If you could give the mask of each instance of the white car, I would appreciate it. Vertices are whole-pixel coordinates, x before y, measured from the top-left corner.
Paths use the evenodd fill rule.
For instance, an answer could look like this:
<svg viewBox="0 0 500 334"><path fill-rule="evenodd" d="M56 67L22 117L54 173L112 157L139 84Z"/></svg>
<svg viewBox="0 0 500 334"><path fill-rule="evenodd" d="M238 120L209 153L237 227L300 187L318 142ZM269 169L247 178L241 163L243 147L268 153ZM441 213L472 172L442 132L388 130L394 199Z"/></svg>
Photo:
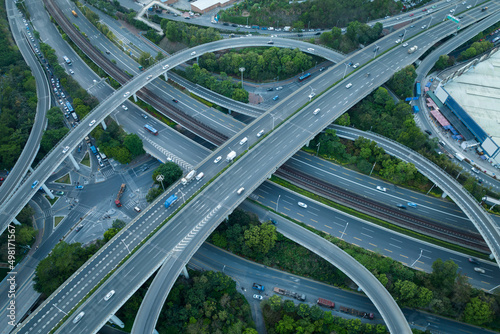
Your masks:
<svg viewBox="0 0 500 334"><path fill-rule="evenodd" d="M91 127L96 123L96 120L92 120L89 124L90 128Z"/></svg>
<svg viewBox="0 0 500 334"><path fill-rule="evenodd" d="M149 75L149 77L148 75L146 79L149 80L152 78L152 75Z"/></svg>
<svg viewBox="0 0 500 334"><path fill-rule="evenodd" d="M473 6L469 5L465 8L469 9L472 8L472 7Z"/></svg>
<svg viewBox="0 0 500 334"><path fill-rule="evenodd" d="M114 289L113 291L112 289L104 298L105 301L108 301L115 293Z"/></svg>
<svg viewBox="0 0 500 334"><path fill-rule="evenodd" d="M223 156L218 156L214 161L214 163L217 163L221 161L222 157Z"/></svg>
<svg viewBox="0 0 500 334"><path fill-rule="evenodd" d="M70 74L74 75L72 74L76 73L71 69L69 69Z"/></svg>
<svg viewBox="0 0 500 334"><path fill-rule="evenodd" d="M475 271L479 273L480 273L484 274L485 272L485 270L484 269L479 267L475 267L474 270Z"/></svg>
<svg viewBox="0 0 500 334"><path fill-rule="evenodd" d="M149 117L145 114L141 114L141 116L145 119L147 119Z"/></svg>
<svg viewBox="0 0 500 334"><path fill-rule="evenodd" d="M452 9L451 8L450 13L452 13L456 10L454 9Z"/></svg>
<svg viewBox="0 0 500 334"><path fill-rule="evenodd" d="M380 191L386 192L388 190L384 187L378 186L375 188Z"/></svg>
<svg viewBox="0 0 500 334"><path fill-rule="evenodd" d="M346 86L347 90L348 89L352 87L352 83L348 83Z"/></svg>
<svg viewBox="0 0 500 334"><path fill-rule="evenodd" d="M126 92L124 95L124 97L127 97L130 93L131 92Z"/></svg>
<svg viewBox="0 0 500 334"><path fill-rule="evenodd" d="M257 133L257 137L261 137L264 133L264 130L262 130Z"/></svg>
<svg viewBox="0 0 500 334"><path fill-rule="evenodd" d="M407 47L408 45L408 43L406 43L402 44L403 47Z"/></svg>
<svg viewBox="0 0 500 334"><path fill-rule="evenodd" d="M471 169L474 173L479 174L479 170L474 167L471 167Z"/></svg>
<svg viewBox="0 0 500 334"><path fill-rule="evenodd" d="M192 53L191 51L191 54L192 56L197 54L196 53L194 50Z"/></svg>
<svg viewBox="0 0 500 334"><path fill-rule="evenodd" d="M63 153L64 155L67 151L68 153L68 150L71 148L68 146L67 146L63 149Z"/></svg>
<svg viewBox="0 0 500 334"><path fill-rule="evenodd" d="M163 69L165 69L165 70L169 68L169 67L168 63L167 65L165 65L164 64Z"/></svg>
<svg viewBox="0 0 500 334"><path fill-rule="evenodd" d="M81 311L83 312L81 312L77 315L73 321L74 324L78 323L83 317L85 314L85 312Z"/></svg>
<svg viewBox="0 0 500 334"><path fill-rule="evenodd" d="M255 294L254 293L253 298L259 300L263 300L263 296L261 295Z"/></svg>
<svg viewBox="0 0 500 334"><path fill-rule="evenodd" d="M306 204L302 202L298 202L298 205L303 208L307 208L307 204Z"/></svg>
<svg viewBox="0 0 500 334"><path fill-rule="evenodd" d="M314 49L312 48L307 48L308 51L313 52L314 52Z"/></svg>
<svg viewBox="0 0 500 334"><path fill-rule="evenodd" d="M401 41L401 39L398 39L394 42L397 44L399 44Z"/></svg>
<svg viewBox="0 0 500 334"><path fill-rule="evenodd" d="M278 91L284 88L281 86L278 87L274 90Z"/></svg>
<svg viewBox="0 0 500 334"><path fill-rule="evenodd" d="M124 105L122 105L122 107L124 110L128 110L128 107Z"/></svg>
<svg viewBox="0 0 500 334"><path fill-rule="evenodd" d="M426 27L426 25L424 25L423 24L422 29L425 29Z"/></svg>
<svg viewBox="0 0 500 334"><path fill-rule="evenodd" d="M353 68L357 68L359 65L359 63L357 63L353 65Z"/></svg>

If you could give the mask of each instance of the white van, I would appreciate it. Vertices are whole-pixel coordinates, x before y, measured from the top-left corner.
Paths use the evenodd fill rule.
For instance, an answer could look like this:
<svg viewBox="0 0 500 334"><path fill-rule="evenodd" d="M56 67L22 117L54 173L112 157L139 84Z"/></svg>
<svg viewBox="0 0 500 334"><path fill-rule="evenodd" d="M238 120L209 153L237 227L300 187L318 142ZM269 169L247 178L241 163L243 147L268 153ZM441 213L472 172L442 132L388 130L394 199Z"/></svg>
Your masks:
<svg viewBox="0 0 500 334"><path fill-rule="evenodd" d="M240 195L242 195L240 194L244 191L244 187L242 187L238 189L237 194Z"/></svg>
<svg viewBox="0 0 500 334"><path fill-rule="evenodd" d="M239 144L242 145L244 145L248 140L247 136L246 138L245 136L240 142Z"/></svg>
<svg viewBox="0 0 500 334"><path fill-rule="evenodd" d="M196 176L196 180L198 181L202 179L204 177L204 173L202 172L200 173Z"/></svg>
<svg viewBox="0 0 500 334"><path fill-rule="evenodd" d="M314 110L313 115L317 115L320 111L320 108L316 108L318 109Z"/></svg>
<svg viewBox="0 0 500 334"><path fill-rule="evenodd" d="M134 206L134 210L137 212L141 212L141 209L140 208L136 206L135 208Z"/></svg>

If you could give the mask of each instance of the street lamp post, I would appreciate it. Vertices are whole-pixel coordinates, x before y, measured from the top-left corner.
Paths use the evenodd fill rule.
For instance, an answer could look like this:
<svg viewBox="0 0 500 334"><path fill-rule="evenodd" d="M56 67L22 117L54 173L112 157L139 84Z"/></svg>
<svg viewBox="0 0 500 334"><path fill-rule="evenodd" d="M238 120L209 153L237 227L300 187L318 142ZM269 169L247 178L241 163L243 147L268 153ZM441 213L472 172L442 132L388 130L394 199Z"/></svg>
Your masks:
<svg viewBox="0 0 500 334"><path fill-rule="evenodd" d="M346 65L345 71L343 77L344 80L346 73L348 65L349 64L344 63L344 65Z"/></svg>
<svg viewBox="0 0 500 334"><path fill-rule="evenodd" d="M276 212L278 212L278 208L279 200L281 195L279 195L277 200L276 207Z"/></svg>
<svg viewBox="0 0 500 334"><path fill-rule="evenodd" d="M416 263L421 257L423 252L423 250L422 248L419 256L413 263L410 267L413 267Z"/></svg>
<svg viewBox="0 0 500 334"><path fill-rule="evenodd" d="M342 240L346 230L348 226L348 222L347 221L344 231L343 230L342 235L340 239Z"/></svg>
<svg viewBox="0 0 500 334"><path fill-rule="evenodd" d="M157 175L156 179L162 186L163 192L165 192L164 186L162 181L164 180L164 176L162 174L158 174L160 175Z"/></svg>
<svg viewBox="0 0 500 334"><path fill-rule="evenodd" d="M241 73L241 80L242 90L243 88L243 73L245 70L245 68L244 67L240 67L239 70Z"/></svg>
<svg viewBox="0 0 500 334"><path fill-rule="evenodd" d="M317 152L316 156L318 156L319 152L319 150L321 142L319 142L317 146L318 148L317 147Z"/></svg>
<svg viewBox="0 0 500 334"><path fill-rule="evenodd" d="M431 21L432 23L433 16L432 17L431 15L430 20L427 28L428 30L431 25Z"/></svg>

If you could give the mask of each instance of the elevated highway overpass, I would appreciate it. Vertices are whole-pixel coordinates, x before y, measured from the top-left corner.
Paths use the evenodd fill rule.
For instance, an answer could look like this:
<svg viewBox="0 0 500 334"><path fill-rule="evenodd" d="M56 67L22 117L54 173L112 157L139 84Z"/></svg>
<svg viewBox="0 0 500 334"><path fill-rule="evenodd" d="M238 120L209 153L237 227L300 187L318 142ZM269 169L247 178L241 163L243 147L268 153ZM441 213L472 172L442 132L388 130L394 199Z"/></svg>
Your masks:
<svg viewBox="0 0 500 334"><path fill-rule="evenodd" d="M341 115L344 111L370 92L377 87L375 83L385 82L399 67L397 62L390 67L387 57L400 57L405 55L405 52L397 52L402 49L397 49L392 52L381 57L372 63L359 70L359 73L353 75L349 81L353 83L353 93L343 99L344 95L344 85L347 81L331 89L329 93L319 98L303 110L285 122L284 126L280 127L239 160L225 173L201 192L200 196L197 197L181 210L180 215L177 215L168 223L170 228L168 233L173 239L166 243L155 243L155 247L160 247L157 249L166 250L163 254L175 254L175 252L183 250L185 246L176 248L173 253L171 253L175 245L179 246L186 241L186 233L197 229L195 235L199 235L202 230L203 235L210 232L206 229L213 230L218 222L223 219L228 212L232 211L232 207L237 204L232 201L238 201L243 197L237 197L234 193L234 179L240 179L238 173L244 168L252 171L252 177L246 180L242 180L245 186L245 194L247 194L259 183L267 176L275 170L276 166L280 165L306 142L330 123L334 119ZM157 221L165 218L165 214L160 212L161 206L161 200L148 209L140 218L144 219L147 216L149 222L151 222L148 226L152 224L151 220ZM286 103L292 103L291 99L286 99L279 106L284 109L279 117L283 119L287 117L286 110L293 106ZM263 116L250 125L248 131L252 133L259 129L262 121L265 117ZM151 72L148 71L125 86L124 90L129 89L132 93L136 86L132 84L142 78L144 81L144 76ZM317 107L321 107L322 111L320 115L314 118L311 111ZM365 75L369 70L372 74L370 81L378 80L376 82L366 83ZM83 273L80 270L74 277L67 282L61 289L68 289L68 282L70 282ZM149 246L153 240L160 240L161 231L147 242ZM30 318L25 326L29 327L40 314ZM213 195L206 196L209 189L214 189L217 196L214 200ZM71 327L72 331L78 332L78 328L69 324L64 326L61 330ZM107 285L112 282L116 275L113 275L103 286L103 288L111 288ZM252 163L261 161L265 158L266 161L262 162L257 168L253 168ZM406 53L406 57L405 62L410 62L417 56L412 54L411 59ZM135 282L142 279L136 276L143 274L134 272L134 278ZM130 228L134 228L137 232L137 225L132 224L126 231L130 232ZM80 323L81 328L89 329L88 324ZM62 317L56 316L49 321L59 321ZM134 260L143 252L142 250L133 255ZM157 253L157 256L162 256L160 263L168 257ZM155 268L151 268L144 271L148 275ZM240 138L229 143L234 146ZM188 222L192 222L186 224L174 223L179 221ZM130 292L132 287L129 285L125 291ZM102 250L95 258L99 257L103 254L104 250ZM196 209L185 213L188 208L194 208ZM95 320L102 312L97 314L96 317L89 317ZM127 265L135 261L130 261L120 268L120 269ZM447 33L446 29L443 29L440 34ZM453 27L449 27L448 32L453 31ZM81 289L79 293L85 293L85 289ZM117 106L122 102L114 101ZM385 320L390 324L394 324L394 322ZM48 307L46 302L42 308ZM146 231L140 230L141 235ZM199 222L204 226L197 226ZM120 243L114 245L116 249ZM105 247L109 249L113 244ZM87 300L86 305L93 297ZM133 242L139 237L135 236ZM116 94L112 98L117 99ZM170 236L164 235L162 236L167 238ZM303 93L304 89L298 91ZM174 230L180 228L179 232ZM88 264L94 260L90 259ZM450 26L448 23L443 26ZM182 216L187 213L187 217ZM120 275L120 280L124 277ZM354 92L357 96L353 97ZM268 118L264 121L268 122ZM173 229L174 233L170 233Z"/></svg>

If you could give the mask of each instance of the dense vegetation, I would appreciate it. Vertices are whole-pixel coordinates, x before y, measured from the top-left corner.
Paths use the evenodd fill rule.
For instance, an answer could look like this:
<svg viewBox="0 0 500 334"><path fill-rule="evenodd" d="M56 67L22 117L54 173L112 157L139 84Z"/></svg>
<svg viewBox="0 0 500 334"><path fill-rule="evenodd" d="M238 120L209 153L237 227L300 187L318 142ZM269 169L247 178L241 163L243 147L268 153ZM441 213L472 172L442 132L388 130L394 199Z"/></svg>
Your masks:
<svg viewBox="0 0 500 334"><path fill-rule="evenodd" d="M178 179L182 177L183 173L182 169L176 163L172 162L166 162L158 167L153 173L152 176L153 181L158 187L152 187L147 194L146 199L149 202L151 202L162 193L165 188L166 191L171 184L175 183ZM163 181L158 181L157 178L159 175L163 175Z"/></svg>
<svg viewBox="0 0 500 334"><path fill-rule="evenodd" d="M142 141L137 134L127 134L115 121L108 117L106 120L107 129L105 131L101 126L97 126L92 132L92 136L96 139L96 143L100 150L104 152L109 157L113 158L123 164L129 163L136 157L145 153Z"/></svg>
<svg viewBox="0 0 500 334"><path fill-rule="evenodd" d="M199 61L200 67L204 68L210 72L226 73L239 78L241 74L238 68L243 67L246 69L243 75L245 79L250 79L256 81L274 80L279 78L284 79L295 75L311 68L314 64L313 57L297 49L291 50L292 49L271 47L272 48L246 48L238 52L231 51L222 55L217 55L213 53L209 53L202 56Z"/></svg>
<svg viewBox="0 0 500 334"><path fill-rule="evenodd" d="M219 80L204 68L200 68L199 64L194 64L193 66L189 67L184 71L173 70L178 74L193 82L234 100L246 103L248 102L248 92L241 87L241 82L234 83L223 71L221 74L221 80Z"/></svg>
<svg viewBox="0 0 500 334"><path fill-rule="evenodd" d="M236 291L236 283L229 277L219 272L207 272L189 271L189 279L180 276L172 289L160 314L156 328L161 334L185 333L190 334L219 334L226 333L257 334L251 317L250 308L244 297ZM117 316L124 320L127 329L131 327L140 304L146 293L152 279L150 279L130 298L118 312Z"/></svg>
<svg viewBox="0 0 500 334"><path fill-rule="evenodd" d="M223 38L222 37L219 32L219 31L213 28L208 28L200 27L184 23L185 22L172 21L164 18L161 22L161 27L169 41L176 42L180 42L184 44L189 47L194 47L194 46L219 40Z"/></svg>
<svg viewBox="0 0 500 334"><path fill-rule="evenodd" d="M326 234L314 231L344 250L373 273L388 290L400 306L419 308L442 315L449 316L476 325L490 325L495 315L500 317L500 296L487 295L483 291L471 287L466 278L458 272L458 266L451 260L444 262L439 259L432 264L433 272L430 274L412 269L390 258L366 250ZM275 227L268 222L261 224L256 216L236 209L210 236L210 241L216 245L238 254L255 260L267 266L278 268L301 276L308 277L334 285L344 287L353 285L349 278L329 263L303 247L287 239L282 235L276 232Z"/></svg>
<svg viewBox="0 0 500 334"><path fill-rule="evenodd" d="M98 239L97 242L83 248L80 243L75 243L69 244L63 241L57 244L46 258L40 261L36 269L34 279L34 290L47 296L51 294L79 268L94 254L104 245L103 239Z"/></svg>
<svg viewBox="0 0 500 334"><path fill-rule="evenodd" d="M11 169L14 165L20 155L29 136L35 117L37 101L35 78L32 76L30 68L26 65L11 36L5 10L5 0L0 0L0 51L0 94L0 169Z"/></svg>
<svg viewBox="0 0 500 334"><path fill-rule="evenodd" d="M310 306L304 303L297 305L291 300L282 300L282 296L272 295L269 300L262 303L263 316L268 334L317 333L332 334L330 333L343 334L384 334L388 332L386 327L380 323L376 325L367 323L362 323L360 319L346 319L341 317L333 316L332 311L324 311L317 305Z"/></svg>
<svg viewBox="0 0 500 334"><path fill-rule="evenodd" d="M366 24L354 21L349 23L345 34L342 34L341 28L335 27L330 31L323 32L320 37L319 41L323 44L340 51L346 53L350 52L356 49L361 45L367 45L372 43L378 39L382 35L383 26L381 23L377 23L372 27Z"/></svg>
<svg viewBox="0 0 500 334"><path fill-rule="evenodd" d="M248 20L248 25L271 26L276 27L291 26L298 29L311 28L319 28L328 29L335 26L338 27L346 26L348 22L356 20L363 22L393 14L398 13L402 7L401 2L396 2L389 0L374 0L374 2L357 0L352 1L318 0L295 2L291 2L287 0L245 0L219 12L221 21L246 25Z"/></svg>

